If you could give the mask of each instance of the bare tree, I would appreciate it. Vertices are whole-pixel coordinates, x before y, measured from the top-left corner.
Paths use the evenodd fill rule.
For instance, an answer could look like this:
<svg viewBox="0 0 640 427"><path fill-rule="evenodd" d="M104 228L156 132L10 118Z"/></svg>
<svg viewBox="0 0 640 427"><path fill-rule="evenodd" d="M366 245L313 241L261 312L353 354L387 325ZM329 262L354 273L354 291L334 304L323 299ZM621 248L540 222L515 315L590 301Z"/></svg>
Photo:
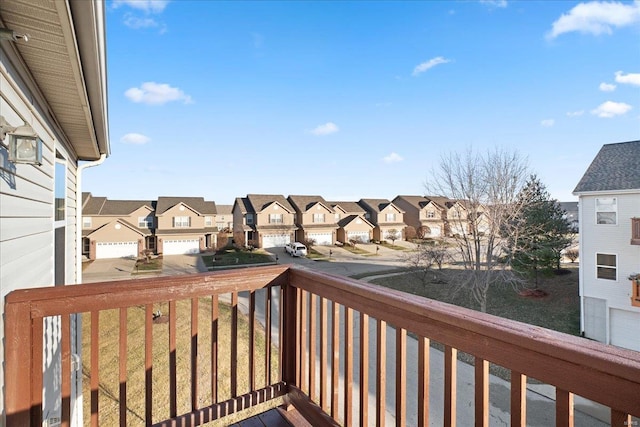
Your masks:
<svg viewBox="0 0 640 427"><path fill-rule="evenodd" d="M453 239L457 251L458 259L464 267L465 272L457 277L457 285L469 289L482 311L486 311L488 290L492 284L506 281L514 284L517 279L500 259L505 241L504 230L521 208L518 204L518 195L529 174L527 163L517 152L498 149L481 154L470 149L461 154L454 152L443 156L425 186L427 194L447 197L453 202L458 202L447 219L451 228L457 230Z"/></svg>
<svg viewBox="0 0 640 427"><path fill-rule="evenodd" d="M406 226L405 229L405 238L407 241L411 241L416 238L417 234L415 227L411 226Z"/></svg>
<svg viewBox="0 0 640 427"><path fill-rule="evenodd" d="M439 271L441 271L444 264L451 259L451 254L450 249L446 246L442 240L433 242L432 244L419 244L416 250L406 254L405 261L412 269L419 273L421 279L425 284L431 275L429 274L436 265Z"/></svg>
<svg viewBox="0 0 640 427"><path fill-rule="evenodd" d="M579 257L579 253L578 249L569 249L564 251L564 256L567 257L573 264Z"/></svg>
<svg viewBox="0 0 640 427"><path fill-rule="evenodd" d="M385 239L387 240L391 240L392 244L394 244L396 240L398 240L400 237L400 232L396 229L390 229L386 232Z"/></svg>
<svg viewBox="0 0 640 427"><path fill-rule="evenodd" d="M417 238L422 240L429 236L431 232L431 229L427 226L420 226L416 231L416 236Z"/></svg>

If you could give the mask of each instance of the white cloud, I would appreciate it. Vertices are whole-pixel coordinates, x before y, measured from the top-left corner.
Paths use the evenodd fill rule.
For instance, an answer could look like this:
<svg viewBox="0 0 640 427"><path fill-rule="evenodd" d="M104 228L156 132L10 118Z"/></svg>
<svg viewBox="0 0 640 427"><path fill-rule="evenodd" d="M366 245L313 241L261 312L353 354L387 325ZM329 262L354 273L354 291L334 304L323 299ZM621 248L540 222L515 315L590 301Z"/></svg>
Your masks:
<svg viewBox="0 0 640 427"><path fill-rule="evenodd" d="M145 144L151 141L152 140L148 137L142 134L136 133L127 133L121 138L121 142L129 144L133 144L140 145Z"/></svg>
<svg viewBox="0 0 640 427"><path fill-rule="evenodd" d="M480 3L483 4L494 7L502 8L506 8L508 3L507 0L480 0Z"/></svg>
<svg viewBox="0 0 640 427"><path fill-rule="evenodd" d="M317 127L309 132L317 136L329 135L330 134L335 133L339 131L339 127L335 124L332 122L328 122L325 124L317 126Z"/></svg>
<svg viewBox="0 0 640 427"><path fill-rule="evenodd" d="M626 84L630 84L636 86L640 86L640 73L629 73L625 75L622 71L619 71L615 73L615 78L616 82Z"/></svg>
<svg viewBox="0 0 640 427"><path fill-rule="evenodd" d="M628 112L632 107L625 103L621 103L610 101L608 101L603 103L595 109L590 112L598 117L605 118L611 118L618 115L622 115Z"/></svg>
<svg viewBox="0 0 640 427"><path fill-rule="evenodd" d="M580 110L578 111L568 112L565 114L569 117L578 117L583 115L584 114L584 110Z"/></svg>
<svg viewBox="0 0 640 427"><path fill-rule="evenodd" d="M599 89L604 92L611 92L615 90L616 89L616 85L603 82L599 85Z"/></svg>
<svg viewBox="0 0 640 427"><path fill-rule="evenodd" d="M555 124L555 120L553 119L545 119L541 121L541 126L546 127L551 127Z"/></svg>
<svg viewBox="0 0 640 427"><path fill-rule="evenodd" d="M577 32L596 35L605 34L611 34L614 28L628 26L640 22L640 1L635 1L632 3L592 1L593 2L581 3L572 8L569 12L564 14L552 24L552 28L547 34L547 38L552 39L564 33Z"/></svg>
<svg viewBox="0 0 640 427"><path fill-rule="evenodd" d="M404 160L400 155L394 152L391 153L383 158L382 160L386 163L395 163L400 162Z"/></svg>
<svg viewBox="0 0 640 427"><path fill-rule="evenodd" d="M420 64L415 67L412 74L416 76L438 65L448 63L451 61L441 56L438 56Z"/></svg>
<svg viewBox="0 0 640 427"><path fill-rule="evenodd" d="M127 14L124 19L124 24L132 29L151 28L159 27L160 25L155 19L147 17L142 18Z"/></svg>
<svg viewBox="0 0 640 427"><path fill-rule="evenodd" d="M145 82L139 87L134 87L129 89L125 92L125 96L135 103L143 103L151 105L161 105L173 101L181 101L186 104L192 102L191 96L186 95L181 89L172 87L167 84L163 84L152 82Z"/></svg>
<svg viewBox="0 0 640 427"><path fill-rule="evenodd" d="M170 0L113 0L113 7L116 8L122 5L126 5L132 8L137 9L143 11L147 13L161 13L166 7Z"/></svg>

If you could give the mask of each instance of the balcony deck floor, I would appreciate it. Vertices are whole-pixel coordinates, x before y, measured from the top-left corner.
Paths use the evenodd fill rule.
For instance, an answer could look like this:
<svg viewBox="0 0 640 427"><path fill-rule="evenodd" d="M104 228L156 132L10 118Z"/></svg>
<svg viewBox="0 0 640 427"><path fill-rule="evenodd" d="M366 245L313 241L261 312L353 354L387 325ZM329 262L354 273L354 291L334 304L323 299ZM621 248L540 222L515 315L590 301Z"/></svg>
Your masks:
<svg viewBox="0 0 640 427"><path fill-rule="evenodd" d="M276 408L234 424L229 427L311 427L311 425L294 409L286 411Z"/></svg>

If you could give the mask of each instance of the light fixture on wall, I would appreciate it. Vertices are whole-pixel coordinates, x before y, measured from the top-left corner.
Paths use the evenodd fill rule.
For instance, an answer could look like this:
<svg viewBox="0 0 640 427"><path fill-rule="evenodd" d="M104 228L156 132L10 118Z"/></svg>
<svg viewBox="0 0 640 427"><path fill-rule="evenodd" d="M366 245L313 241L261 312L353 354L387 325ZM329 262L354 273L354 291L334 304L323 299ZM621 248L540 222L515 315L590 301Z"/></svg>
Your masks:
<svg viewBox="0 0 640 427"><path fill-rule="evenodd" d="M18 33L12 30L5 28L0 28L0 40L5 40L14 41L23 40L26 42L28 41L30 36L27 34L22 33Z"/></svg>
<svg viewBox="0 0 640 427"><path fill-rule="evenodd" d="M14 127L7 122L4 117L0 116L0 141L3 141L7 135L9 139L8 144L9 155L8 160L13 163L21 163L42 165L42 141L34 130L29 124L25 123L22 126Z"/></svg>

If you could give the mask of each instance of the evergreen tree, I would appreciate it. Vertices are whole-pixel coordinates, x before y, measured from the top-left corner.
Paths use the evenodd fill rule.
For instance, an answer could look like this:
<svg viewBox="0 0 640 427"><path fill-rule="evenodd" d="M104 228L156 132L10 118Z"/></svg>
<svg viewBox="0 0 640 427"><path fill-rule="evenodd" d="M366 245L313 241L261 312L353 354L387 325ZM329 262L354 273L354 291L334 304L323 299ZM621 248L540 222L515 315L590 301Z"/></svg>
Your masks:
<svg viewBox="0 0 640 427"><path fill-rule="evenodd" d="M559 203L551 198L546 188L535 175L532 175L519 194L518 199L522 208L519 214L512 222L507 245L512 268L516 271L535 279L537 286L539 274L548 275L552 274L554 270L560 268L561 251L571 244L570 228L564 217L565 213L560 207Z"/></svg>

